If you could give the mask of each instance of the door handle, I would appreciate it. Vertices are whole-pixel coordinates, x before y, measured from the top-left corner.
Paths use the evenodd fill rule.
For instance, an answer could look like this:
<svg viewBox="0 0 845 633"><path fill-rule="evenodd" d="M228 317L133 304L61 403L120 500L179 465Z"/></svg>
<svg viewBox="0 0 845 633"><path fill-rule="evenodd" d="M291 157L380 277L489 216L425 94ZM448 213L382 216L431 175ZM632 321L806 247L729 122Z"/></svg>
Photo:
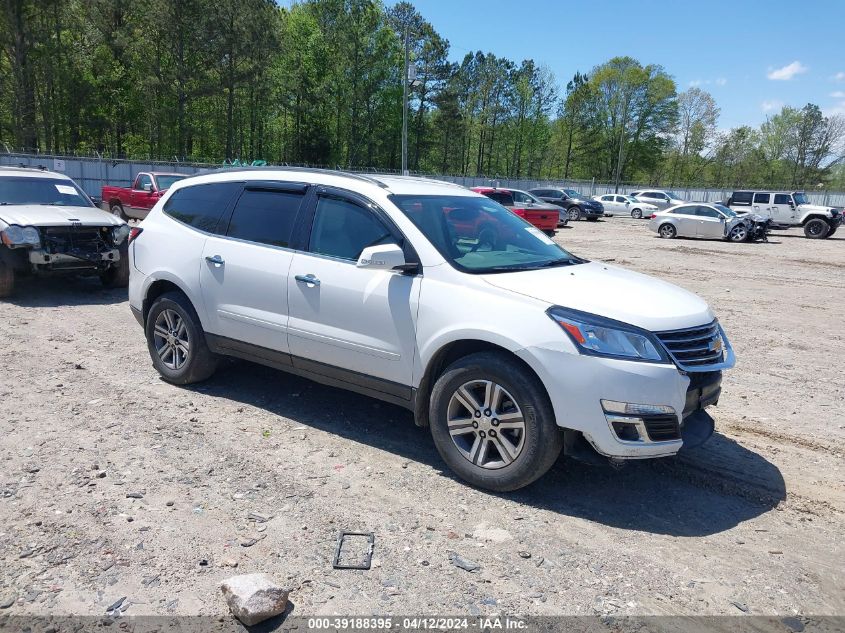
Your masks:
<svg viewBox="0 0 845 633"><path fill-rule="evenodd" d="M312 274L306 275L296 275L295 278L297 282L305 283L311 285L316 286L320 286L320 280Z"/></svg>
<svg viewBox="0 0 845 633"><path fill-rule="evenodd" d="M212 256L205 256L206 261L215 265L221 266L225 264L224 259L219 255Z"/></svg>

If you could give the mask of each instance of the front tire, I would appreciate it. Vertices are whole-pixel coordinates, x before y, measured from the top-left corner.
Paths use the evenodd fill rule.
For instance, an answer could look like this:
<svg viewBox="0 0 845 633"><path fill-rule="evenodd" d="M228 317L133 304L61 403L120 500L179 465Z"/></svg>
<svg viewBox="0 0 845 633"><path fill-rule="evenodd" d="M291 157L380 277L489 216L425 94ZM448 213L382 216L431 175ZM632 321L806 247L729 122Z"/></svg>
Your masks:
<svg viewBox="0 0 845 633"><path fill-rule="evenodd" d="M810 239L823 239L829 236L830 226L827 221L820 218L813 218L806 222L804 229L805 236Z"/></svg>
<svg viewBox="0 0 845 633"><path fill-rule="evenodd" d="M173 384L181 385L199 382L207 379L215 372L217 365L217 358L209 349L198 317L188 298L182 292L170 292L162 295L155 300L148 313L145 326L148 349L154 366L164 380Z"/></svg>
<svg viewBox="0 0 845 633"><path fill-rule="evenodd" d="M130 270L129 269L128 247L125 243L119 248L120 260L111 266L99 276L104 287L109 288L123 288L128 287Z"/></svg>
<svg viewBox="0 0 845 633"><path fill-rule="evenodd" d="M661 238L668 239L672 239L676 237L677 233L675 228L672 224L667 223L660 226L658 230L658 233Z"/></svg>
<svg viewBox="0 0 845 633"><path fill-rule="evenodd" d="M14 291L15 279L15 273L13 268L9 263L5 262L0 259L0 298L8 297L12 295Z"/></svg>
<svg viewBox="0 0 845 633"><path fill-rule="evenodd" d="M467 356L450 365L435 383L430 400L430 426L435 445L442 458L457 475L474 486L498 492L512 491L530 484L548 471L559 455L563 444L563 433L556 423L549 398L538 378L518 361L501 353L482 352Z"/></svg>
<svg viewBox="0 0 845 633"><path fill-rule="evenodd" d="M631 212L631 217L635 219L642 219L643 215L641 209L633 209Z"/></svg>
<svg viewBox="0 0 845 633"><path fill-rule="evenodd" d="M568 217L570 221L577 221L581 220L582 215L581 210L578 206L573 206L568 209L567 214L568 212Z"/></svg>
<svg viewBox="0 0 845 633"><path fill-rule="evenodd" d="M743 225L736 226L730 231L727 240L734 242L743 242L749 239L749 233L747 228Z"/></svg>

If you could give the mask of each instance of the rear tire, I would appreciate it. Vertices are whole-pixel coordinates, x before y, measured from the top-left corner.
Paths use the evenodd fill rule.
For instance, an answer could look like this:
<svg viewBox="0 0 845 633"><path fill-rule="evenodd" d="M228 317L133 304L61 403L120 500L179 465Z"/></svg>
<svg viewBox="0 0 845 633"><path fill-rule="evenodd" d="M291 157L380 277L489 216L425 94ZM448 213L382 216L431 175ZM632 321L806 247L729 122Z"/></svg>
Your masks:
<svg viewBox="0 0 845 633"><path fill-rule="evenodd" d="M810 239L823 239L829 236L830 226L827 221L820 218L813 218L806 222L804 226L804 232L806 237Z"/></svg>
<svg viewBox="0 0 845 633"><path fill-rule="evenodd" d="M5 262L0 259L0 298L11 296L14 292L15 276L15 272L11 265Z"/></svg>
<svg viewBox="0 0 845 633"><path fill-rule="evenodd" d="M111 213L119 218L124 221L128 221L129 218L126 215L122 206L122 204L118 203L114 203L110 205L110 209Z"/></svg>
<svg viewBox="0 0 845 633"><path fill-rule="evenodd" d="M190 301L183 293L174 291L163 294L155 300L148 313L145 325L145 331L150 355L154 366L164 380L173 384L181 385L199 382L207 379L215 372L218 360L208 347L200 321Z"/></svg>
<svg viewBox="0 0 845 633"><path fill-rule="evenodd" d="M658 233L661 238L668 239L672 239L676 237L677 233L676 228L672 225L667 223L660 226L658 230Z"/></svg>
<svg viewBox="0 0 845 633"><path fill-rule="evenodd" d="M518 361L502 353L482 352L461 358L448 367L435 383L430 398L430 427L437 450L448 466L461 478L477 487L499 492L512 491L528 485L546 473L556 460L563 446L563 431L557 426L549 398L538 378Z"/></svg>

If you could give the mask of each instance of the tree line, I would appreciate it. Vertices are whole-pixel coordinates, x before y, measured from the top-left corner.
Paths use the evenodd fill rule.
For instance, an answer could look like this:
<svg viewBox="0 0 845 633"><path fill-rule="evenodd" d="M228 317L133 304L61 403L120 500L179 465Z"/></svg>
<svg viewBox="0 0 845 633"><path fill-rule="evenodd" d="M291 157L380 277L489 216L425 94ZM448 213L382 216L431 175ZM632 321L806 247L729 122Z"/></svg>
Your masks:
<svg viewBox="0 0 845 633"><path fill-rule="evenodd" d="M375 0L303 0L286 9L269 0L0 0L0 143L11 149L64 154L96 152L113 157L214 162L230 159L396 170L400 167L403 76L403 36L407 29L416 76L410 90L408 163L411 171L540 179L591 179L682 186L808 186L845 184L842 155L845 125L842 115L825 116L818 106L786 107L758 127L745 126L719 131L719 108L711 94L694 86L682 92L665 67L618 56L560 84L548 68L529 59L517 62L486 52L467 53L460 62L450 61L450 43L407 1L388 6Z"/></svg>

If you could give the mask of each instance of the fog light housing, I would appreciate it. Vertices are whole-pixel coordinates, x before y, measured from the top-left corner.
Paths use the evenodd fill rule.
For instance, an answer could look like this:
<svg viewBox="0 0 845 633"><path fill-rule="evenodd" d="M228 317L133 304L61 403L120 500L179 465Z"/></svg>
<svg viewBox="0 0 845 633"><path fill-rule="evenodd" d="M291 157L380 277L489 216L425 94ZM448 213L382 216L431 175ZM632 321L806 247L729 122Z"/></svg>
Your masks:
<svg viewBox="0 0 845 633"><path fill-rule="evenodd" d="M612 421L611 425L618 439L622 441L631 442L637 442L641 439L637 423L632 422Z"/></svg>

